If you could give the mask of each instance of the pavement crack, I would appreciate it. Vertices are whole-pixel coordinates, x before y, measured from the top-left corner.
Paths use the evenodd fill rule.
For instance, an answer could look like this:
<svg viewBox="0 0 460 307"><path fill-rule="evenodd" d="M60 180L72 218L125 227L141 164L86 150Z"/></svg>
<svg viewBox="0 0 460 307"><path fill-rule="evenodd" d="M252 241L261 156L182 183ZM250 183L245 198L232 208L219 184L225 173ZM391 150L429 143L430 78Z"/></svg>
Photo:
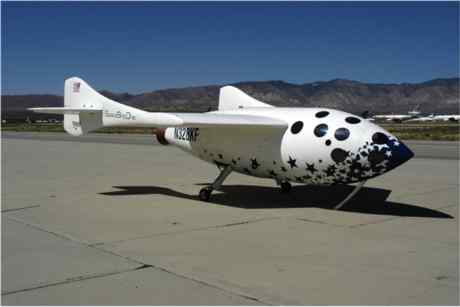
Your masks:
<svg viewBox="0 0 460 307"><path fill-rule="evenodd" d="M236 226L248 224L256 223L264 221L279 219L281 217L265 217L267 218L262 218L232 223L227 224L213 225L204 227L200 227L175 231L164 232L129 238L111 241L102 242L98 242L87 245L93 247L101 246L109 244L116 244L125 242L130 241L145 239L152 238L157 236L174 235L192 232L223 228Z"/></svg>
<svg viewBox="0 0 460 307"><path fill-rule="evenodd" d="M239 222L232 223L220 225L211 226L210 228L222 228L236 226L248 224L254 223L267 220L274 219L276 218L262 218L260 219L250 220Z"/></svg>
<svg viewBox="0 0 460 307"><path fill-rule="evenodd" d="M188 276L171 271L165 268L159 266L153 265L153 268L157 269L162 271L173 275L177 277L189 280L221 291L234 295L250 300L258 302L263 305L273 305L266 302L261 299L254 296L238 292L223 288L211 283L202 280L197 278Z"/></svg>
<svg viewBox="0 0 460 307"><path fill-rule="evenodd" d="M348 226L348 228L356 228L369 225L377 224L382 223L393 220L400 218L404 218L403 217L397 216L398 217L394 217L377 220L366 222L368 223L361 223Z"/></svg>
<svg viewBox="0 0 460 307"><path fill-rule="evenodd" d="M331 226L340 227L345 227L347 226L341 225L328 223L323 221L307 219L305 218L295 218L298 220L305 222L320 224Z"/></svg>
<svg viewBox="0 0 460 307"><path fill-rule="evenodd" d="M15 222L20 223L31 228L41 231L66 240L78 243L89 246L89 242L85 242L75 238L67 234L59 233L58 232L46 229L36 224L24 221L24 220L9 216L8 215L7 219Z"/></svg>
<svg viewBox="0 0 460 307"><path fill-rule="evenodd" d="M27 209L40 207L40 205L30 205L32 206L27 206L19 208L13 208L9 209L1 210L1 213L6 213L16 211L23 210Z"/></svg>
<svg viewBox="0 0 460 307"><path fill-rule="evenodd" d="M48 230L38 225L31 223L26 222L20 219L12 217L7 217L7 219L15 222L20 223L28 227L50 234L59 238L79 244L89 248L95 249L103 253L110 254L110 255L122 258L133 263L144 265L144 263L140 262L129 257L123 256L111 251L104 249L98 247L88 242L76 239L71 236L66 234L62 234L55 231Z"/></svg>
<svg viewBox="0 0 460 307"><path fill-rule="evenodd" d="M141 266L129 269L102 273L86 275L77 276L68 278L67 279L55 282L43 284L26 288L21 289L2 292L2 296L18 293L30 291L38 289L44 288L76 282L79 282L87 280L105 277L115 275L121 274L134 271L138 271L143 269L152 268L153 266L146 264L141 265Z"/></svg>

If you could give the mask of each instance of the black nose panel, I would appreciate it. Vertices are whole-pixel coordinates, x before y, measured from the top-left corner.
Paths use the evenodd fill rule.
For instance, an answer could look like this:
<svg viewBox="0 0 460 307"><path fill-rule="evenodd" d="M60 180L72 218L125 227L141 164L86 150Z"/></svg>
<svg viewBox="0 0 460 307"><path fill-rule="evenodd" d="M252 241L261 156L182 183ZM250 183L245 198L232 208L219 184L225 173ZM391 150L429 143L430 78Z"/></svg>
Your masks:
<svg viewBox="0 0 460 307"><path fill-rule="evenodd" d="M391 155L389 162L388 169L392 169L402 164L410 159L414 156L414 154L406 145L399 141L394 141L396 142L389 142L390 149Z"/></svg>

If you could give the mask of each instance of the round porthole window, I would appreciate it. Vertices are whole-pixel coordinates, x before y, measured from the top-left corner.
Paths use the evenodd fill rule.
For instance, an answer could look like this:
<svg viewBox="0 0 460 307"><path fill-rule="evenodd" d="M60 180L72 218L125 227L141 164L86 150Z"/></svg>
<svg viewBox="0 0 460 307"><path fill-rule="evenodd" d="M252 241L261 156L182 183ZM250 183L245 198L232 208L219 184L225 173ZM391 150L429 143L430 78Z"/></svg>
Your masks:
<svg viewBox="0 0 460 307"><path fill-rule="evenodd" d="M291 127L291 131L293 134L297 134L298 133L302 130L303 126L303 122L302 121L298 121L294 123Z"/></svg>
<svg viewBox="0 0 460 307"><path fill-rule="evenodd" d="M318 118L323 118L327 116L328 114L329 116L329 112L327 111L319 111L321 112L317 112L315 116Z"/></svg>
<svg viewBox="0 0 460 307"><path fill-rule="evenodd" d="M378 133L373 134L372 139L373 142L377 144L385 144L389 141L388 136L380 132L376 132Z"/></svg>
<svg viewBox="0 0 460 307"><path fill-rule="evenodd" d="M319 124L314 130L314 134L318 137L322 137L326 134L328 130L328 126L325 124Z"/></svg>
<svg viewBox="0 0 460 307"><path fill-rule="evenodd" d="M340 141L346 140L349 136L350 135L350 131L348 129L344 128L340 128L335 131L335 138Z"/></svg>
<svg viewBox="0 0 460 307"><path fill-rule="evenodd" d="M348 117L344 120L348 123L353 124L357 124L361 122L361 120L359 118L355 117Z"/></svg>

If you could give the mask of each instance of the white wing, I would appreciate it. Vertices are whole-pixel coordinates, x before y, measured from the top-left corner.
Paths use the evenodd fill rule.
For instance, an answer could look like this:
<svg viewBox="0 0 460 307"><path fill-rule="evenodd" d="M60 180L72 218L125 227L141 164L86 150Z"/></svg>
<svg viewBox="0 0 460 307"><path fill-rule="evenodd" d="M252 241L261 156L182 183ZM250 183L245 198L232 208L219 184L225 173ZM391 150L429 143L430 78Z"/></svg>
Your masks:
<svg viewBox="0 0 460 307"><path fill-rule="evenodd" d="M34 108L28 109L39 113L64 114L64 129L69 133L73 135L81 135L101 127L176 127L180 126L191 127L247 126L287 127L288 123L278 119L253 115L229 114L217 112L201 113L176 113L148 112L129 106L119 103L101 95L89 86L86 82L79 78L74 77L66 80L64 94L64 107L60 108L52 107ZM236 99L240 96L232 89L227 89L234 93Z"/></svg>
<svg viewBox="0 0 460 307"><path fill-rule="evenodd" d="M229 114L207 113L196 114L190 113L167 113L177 117L181 122L181 124L172 126L206 127L213 126L259 126L282 127L287 127L288 123L284 121L267 117L251 115Z"/></svg>

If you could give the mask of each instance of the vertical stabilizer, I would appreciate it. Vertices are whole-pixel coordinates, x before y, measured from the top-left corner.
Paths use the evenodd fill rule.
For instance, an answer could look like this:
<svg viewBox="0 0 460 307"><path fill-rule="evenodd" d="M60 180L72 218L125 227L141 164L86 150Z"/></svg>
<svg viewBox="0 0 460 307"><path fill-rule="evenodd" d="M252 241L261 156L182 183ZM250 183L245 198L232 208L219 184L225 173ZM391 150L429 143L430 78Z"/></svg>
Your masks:
<svg viewBox="0 0 460 307"><path fill-rule="evenodd" d="M103 126L102 118L103 100L107 99L90 87L86 82L81 79L73 76L65 81L64 90L64 107L68 108L77 109L88 110L88 112L84 112L72 114L64 114L64 128L69 134L76 135L81 135ZM96 112L89 112L93 110Z"/></svg>
<svg viewBox="0 0 460 307"><path fill-rule="evenodd" d="M226 110L239 109L247 107L274 107L270 105L259 101L248 95L239 89L232 86L225 86L220 89L218 110Z"/></svg>

